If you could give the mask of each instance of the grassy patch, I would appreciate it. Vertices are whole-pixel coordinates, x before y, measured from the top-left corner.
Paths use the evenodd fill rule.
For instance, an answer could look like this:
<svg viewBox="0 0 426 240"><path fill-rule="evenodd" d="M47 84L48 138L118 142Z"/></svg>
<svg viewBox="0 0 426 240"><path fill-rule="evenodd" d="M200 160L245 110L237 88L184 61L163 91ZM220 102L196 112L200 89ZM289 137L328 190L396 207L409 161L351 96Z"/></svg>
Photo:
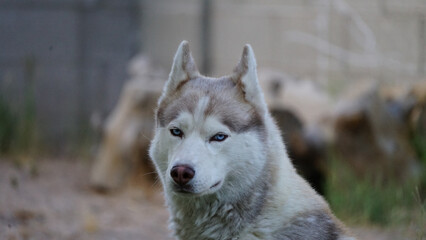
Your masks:
<svg viewBox="0 0 426 240"><path fill-rule="evenodd" d="M15 155L33 155L40 152L41 143L41 139L37 123L37 117L34 82L35 74L35 61L32 57L28 57L25 62L25 84L22 104L12 109L11 107L3 97L0 97L0 153Z"/></svg>
<svg viewBox="0 0 426 240"><path fill-rule="evenodd" d="M1 97L0 100L0 152L2 153L9 152L17 132L17 118L16 116L5 102Z"/></svg>
<svg viewBox="0 0 426 240"><path fill-rule="evenodd" d="M19 113L12 110L6 102L0 97L0 153L13 155L23 153L32 153L34 149L37 142L37 130L35 120L34 111L31 110L30 112L26 109Z"/></svg>
<svg viewBox="0 0 426 240"><path fill-rule="evenodd" d="M381 225L404 224L409 224L421 220L424 216L425 200L419 193L418 189L422 188L422 182L423 176L419 179L410 179L402 183L383 181L376 178L370 178L366 177L362 178L356 176L354 173L344 162L337 159L334 154L330 154L331 156L329 165L330 169L326 190L326 196L332 208L338 216L354 224L376 224ZM422 175L426 174L423 170Z"/></svg>
<svg viewBox="0 0 426 240"><path fill-rule="evenodd" d="M414 133L412 137L412 144L420 161L421 173L419 181L420 181L419 192L419 197L422 199L426 199L426 136Z"/></svg>

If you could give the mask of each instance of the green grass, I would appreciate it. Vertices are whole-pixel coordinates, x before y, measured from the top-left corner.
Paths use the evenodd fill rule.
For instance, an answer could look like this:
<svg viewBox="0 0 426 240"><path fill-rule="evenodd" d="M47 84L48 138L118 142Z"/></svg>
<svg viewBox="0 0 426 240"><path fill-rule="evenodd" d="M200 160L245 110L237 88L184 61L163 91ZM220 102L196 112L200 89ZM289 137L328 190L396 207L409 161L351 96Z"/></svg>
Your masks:
<svg viewBox="0 0 426 240"><path fill-rule="evenodd" d="M422 177L407 180L403 183L391 182L367 177L361 178L355 175L351 169L341 161L337 159L334 154L329 154L332 156L329 160L330 169L326 189L326 196L332 208L339 217L354 224L375 224L379 225L408 224L415 222L424 218L425 198L421 195L418 190L424 188L422 180L426 172L422 171Z"/></svg>
<svg viewBox="0 0 426 240"><path fill-rule="evenodd" d="M12 108L3 97L0 96L0 153L15 155L33 155L40 151L41 145L41 137L37 123L37 113L35 95L34 79L35 73L35 59L28 57L25 61L25 69L24 73L25 77L24 97L21 105L16 106L12 110Z"/></svg>
<svg viewBox="0 0 426 240"><path fill-rule="evenodd" d="M17 118L16 116L2 98L0 98L0 152L2 153L9 152L12 146L12 144L16 135L17 131Z"/></svg>
<svg viewBox="0 0 426 240"><path fill-rule="evenodd" d="M420 161L421 169L421 173L422 173L419 180L420 182L420 186L419 193L421 198L424 199L426 198L426 136L418 134L413 134L411 142L413 146Z"/></svg>
<svg viewBox="0 0 426 240"><path fill-rule="evenodd" d="M0 153L7 154L13 154L21 152L30 152L34 147L38 141L37 130L34 111L30 111L26 108L24 111L20 112L13 111L6 103L1 97L0 100Z"/></svg>

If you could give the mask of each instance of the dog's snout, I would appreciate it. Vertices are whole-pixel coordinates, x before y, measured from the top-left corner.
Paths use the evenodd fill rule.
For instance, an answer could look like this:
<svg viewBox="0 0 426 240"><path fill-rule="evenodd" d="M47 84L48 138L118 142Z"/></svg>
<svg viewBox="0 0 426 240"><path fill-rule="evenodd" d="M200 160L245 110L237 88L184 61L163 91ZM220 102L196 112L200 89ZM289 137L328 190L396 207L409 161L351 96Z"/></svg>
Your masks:
<svg viewBox="0 0 426 240"><path fill-rule="evenodd" d="M193 178L195 174L195 170L191 167L187 165L177 165L172 168L170 173L172 178L177 185L183 186L187 184Z"/></svg>

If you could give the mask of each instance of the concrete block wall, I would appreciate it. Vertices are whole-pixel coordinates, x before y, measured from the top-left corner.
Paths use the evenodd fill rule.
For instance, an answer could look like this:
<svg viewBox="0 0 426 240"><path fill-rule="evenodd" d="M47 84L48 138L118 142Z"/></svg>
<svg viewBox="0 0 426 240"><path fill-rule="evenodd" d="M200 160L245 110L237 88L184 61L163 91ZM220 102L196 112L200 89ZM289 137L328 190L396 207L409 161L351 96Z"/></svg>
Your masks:
<svg viewBox="0 0 426 240"><path fill-rule="evenodd" d="M140 5L138 0L126 0L122 1L108 0L99 1L93 0L72 0L56 1L52 0L36 1L25 0L21 1L9 0L1 0L0 5L0 95L18 112L23 110L26 88L34 92L36 108L37 123L44 138L48 144L57 144L59 148L71 140L82 125L89 125L89 118L95 114L106 115L116 102L123 83L127 77L126 70L129 59L139 52L140 40Z"/></svg>

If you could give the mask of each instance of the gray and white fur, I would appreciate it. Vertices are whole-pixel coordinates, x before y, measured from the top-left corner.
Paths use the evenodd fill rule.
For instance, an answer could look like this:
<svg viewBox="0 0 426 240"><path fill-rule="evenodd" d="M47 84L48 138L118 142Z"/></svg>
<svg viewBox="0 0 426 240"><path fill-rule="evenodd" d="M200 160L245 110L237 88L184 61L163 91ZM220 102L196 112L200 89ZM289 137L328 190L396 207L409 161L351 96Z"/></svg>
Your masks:
<svg viewBox="0 0 426 240"><path fill-rule="evenodd" d="M193 240L213 239L217 240L240 239L246 240L263 239L279 240L316 239L322 240L351 239L344 227L332 214L326 202L296 172L288 156L279 131L267 108L257 77L255 56L250 45L244 47L242 57L232 75L218 78L211 78L203 76L199 73L189 50L188 42L182 41L175 56L169 79L158 102L155 134L150 147L150 155L155 165L164 188L166 201L171 214L170 225L175 237L182 240Z"/></svg>

